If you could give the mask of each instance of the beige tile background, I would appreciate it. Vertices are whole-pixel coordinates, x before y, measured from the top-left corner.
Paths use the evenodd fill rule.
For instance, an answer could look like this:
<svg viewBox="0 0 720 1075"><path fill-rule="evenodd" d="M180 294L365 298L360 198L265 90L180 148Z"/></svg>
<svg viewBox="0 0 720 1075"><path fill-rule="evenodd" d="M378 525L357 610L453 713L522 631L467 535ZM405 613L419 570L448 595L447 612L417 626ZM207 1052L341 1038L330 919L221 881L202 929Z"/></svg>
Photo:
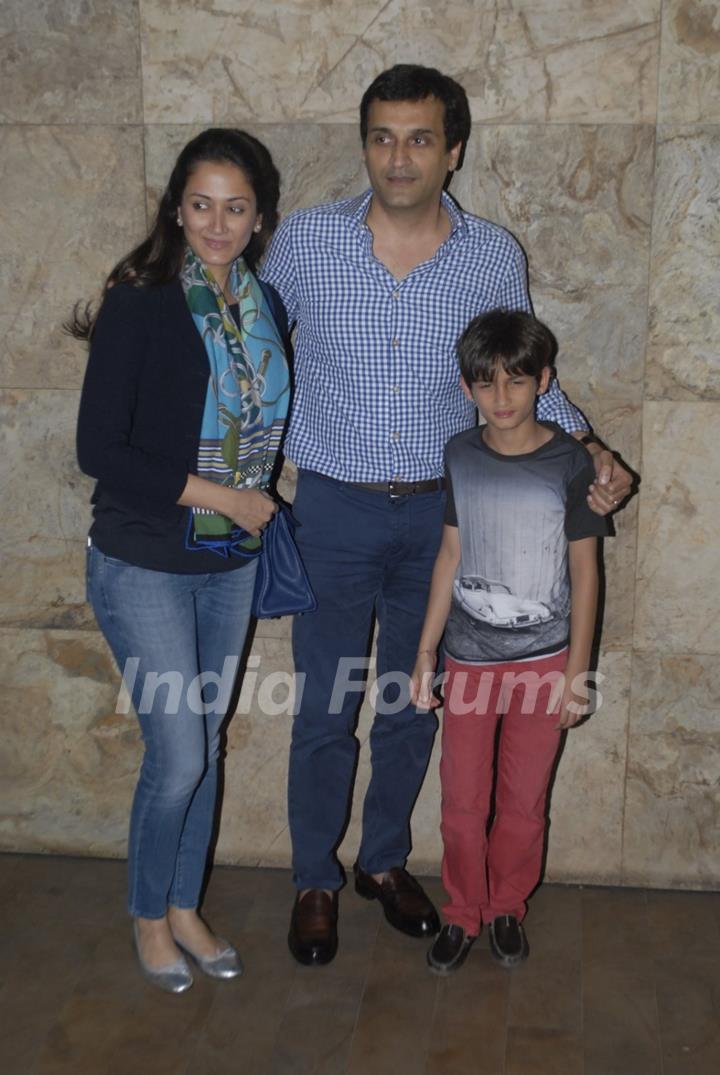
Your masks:
<svg viewBox="0 0 720 1075"><path fill-rule="evenodd" d="M83 565L91 483L77 472L72 438L85 354L59 328L73 301L96 295L112 262L141 236L174 156L186 139L211 122L245 126L269 144L283 175L282 212L360 191L365 185L356 120L360 92L381 69L401 60L434 64L461 80L469 92L475 124L465 164L452 189L464 207L510 227L528 251L535 306L558 335L560 381L597 427L643 476L642 493L616 519L616 536L605 543L607 589L600 666L603 702L593 719L569 735L554 790L548 873L553 879L710 888L720 881L718 706L718 445L720 441L718 193L720 134L720 6L711 0L507 0L442 0L431 6L416 0L287 0L259 5L249 0L5 1L0 29L0 248L0 393L3 525L0 529L0 662L3 687L0 750L0 847L121 856L140 745L133 718L116 713L118 677L84 599ZM239 709L229 728L220 861L288 865L285 777L290 725L283 681L292 668L287 622L260 624ZM414 813L414 866L438 870L437 751ZM351 864L359 836L359 804L368 776L368 705L358 727L362 748L354 813L341 854ZM259 699L258 686L276 673L275 694Z"/></svg>

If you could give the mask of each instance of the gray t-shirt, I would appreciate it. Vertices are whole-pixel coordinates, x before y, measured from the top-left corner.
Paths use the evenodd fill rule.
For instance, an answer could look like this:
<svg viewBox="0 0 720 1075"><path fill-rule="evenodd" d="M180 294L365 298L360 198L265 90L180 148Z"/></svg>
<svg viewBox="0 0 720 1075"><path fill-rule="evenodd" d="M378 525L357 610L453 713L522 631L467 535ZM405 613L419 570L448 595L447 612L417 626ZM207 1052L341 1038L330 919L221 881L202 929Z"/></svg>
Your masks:
<svg viewBox="0 0 720 1075"><path fill-rule="evenodd" d="M501 455L484 444L482 427L465 431L450 439L445 453L448 494L445 523L458 527L462 559L454 583L451 609L444 638L445 652L456 661L475 663L516 661L559 651L568 641L570 601L567 542L608 533L605 519L591 511L585 499L595 474L591 458L584 446L553 423L541 423L554 432L552 439L530 454Z"/></svg>

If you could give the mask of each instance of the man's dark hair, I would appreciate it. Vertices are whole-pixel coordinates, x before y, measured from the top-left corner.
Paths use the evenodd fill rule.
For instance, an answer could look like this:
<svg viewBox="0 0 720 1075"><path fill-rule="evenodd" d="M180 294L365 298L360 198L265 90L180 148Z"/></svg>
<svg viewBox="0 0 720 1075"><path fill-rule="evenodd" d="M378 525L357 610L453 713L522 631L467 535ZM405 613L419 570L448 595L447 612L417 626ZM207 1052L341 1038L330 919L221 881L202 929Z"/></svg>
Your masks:
<svg viewBox="0 0 720 1075"><path fill-rule="evenodd" d="M436 69L413 64L397 64L376 77L364 93L360 105L360 129L363 146L367 138L369 105L375 100L386 101L419 101L431 96L441 101L444 107L444 131L447 151L453 149L458 143L462 143L462 149L457 168L461 166L465 148L471 129L471 116L467 96L462 86Z"/></svg>
<svg viewBox="0 0 720 1075"><path fill-rule="evenodd" d="M457 348L461 374L466 384L470 386L477 382L492 383L499 365L510 375L522 374L533 377L539 382L544 368L553 366L557 350L557 343L551 331L532 315L522 311L510 311L502 309L494 309L475 318L466 328L458 341Z"/></svg>

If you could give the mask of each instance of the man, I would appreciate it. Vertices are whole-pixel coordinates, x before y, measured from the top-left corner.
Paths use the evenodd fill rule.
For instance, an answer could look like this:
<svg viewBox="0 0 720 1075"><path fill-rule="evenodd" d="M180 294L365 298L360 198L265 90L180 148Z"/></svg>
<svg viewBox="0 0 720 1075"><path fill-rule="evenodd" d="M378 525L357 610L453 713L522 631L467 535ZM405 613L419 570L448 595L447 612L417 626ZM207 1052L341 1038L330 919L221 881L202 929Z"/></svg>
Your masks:
<svg viewBox="0 0 720 1075"><path fill-rule="evenodd" d="M524 257L516 241L504 229L460 211L443 190L449 174L460 166L471 123L466 93L455 81L430 68L399 64L376 78L360 104L362 142L371 189L362 196L291 214L275 235L262 274L280 293L296 327L295 395L285 452L299 467L296 499L297 539L319 604L316 613L296 619L293 630L294 657L304 687L293 726L288 791L296 895L288 941L294 957L303 964L329 963L337 949L337 894L344 876L335 854L346 824L358 749L354 731L363 666L374 614L378 621L377 676L412 673L443 519L443 449L450 436L474 424L474 409L461 390L454 344L471 318L492 307L530 310ZM371 734L372 774L364 804L362 840L354 870L356 890L367 899L379 899L390 924L411 935L428 938L440 928L437 913L420 886L403 867L410 848L409 817L427 766L436 727L434 714L416 710L399 686L377 706ZM565 399L555 380L538 405L538 415L587 440L600 477L591 494L594 510L606 513L630 491L630 477L590 435L582 415Z"/></svg>

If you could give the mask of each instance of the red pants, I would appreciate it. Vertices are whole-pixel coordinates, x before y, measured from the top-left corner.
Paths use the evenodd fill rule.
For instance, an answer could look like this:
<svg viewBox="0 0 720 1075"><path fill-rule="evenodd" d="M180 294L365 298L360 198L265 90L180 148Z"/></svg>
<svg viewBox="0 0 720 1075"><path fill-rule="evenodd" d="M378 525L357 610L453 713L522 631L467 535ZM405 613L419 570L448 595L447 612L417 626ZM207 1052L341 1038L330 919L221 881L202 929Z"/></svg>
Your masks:
<svg viewBox="0 0 720 1075"><path fill-rule="evenodd" d="M461 926L470 936L479 934L482 922L491 922L496 916L510 914L522 920L526 911L526 900L540 879L546 823L547 789L560 738L557 728L558 692L550 715L547 711L553 688L562 677L568 651L531 661L477 666L445 660L449 676L444 691L445 699L440 770L442 794L441 829L444 847L442 880L450 901L443 909L447 922ZM496 726L503 713L498 753L494 820L489 836L487 830L493 782L493 761Z"/></svg>

